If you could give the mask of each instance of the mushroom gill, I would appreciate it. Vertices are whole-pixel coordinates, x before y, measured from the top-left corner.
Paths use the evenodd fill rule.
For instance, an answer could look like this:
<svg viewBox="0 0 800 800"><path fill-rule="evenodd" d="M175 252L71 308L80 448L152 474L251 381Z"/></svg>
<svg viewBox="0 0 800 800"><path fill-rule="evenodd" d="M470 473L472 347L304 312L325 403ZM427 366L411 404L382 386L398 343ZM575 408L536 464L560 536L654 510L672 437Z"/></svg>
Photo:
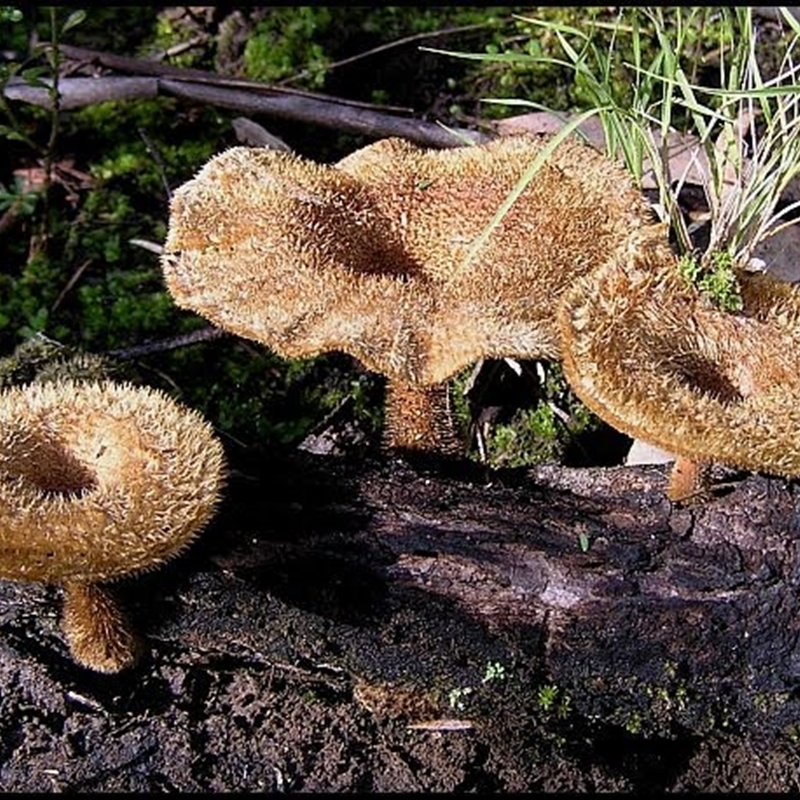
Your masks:
<svg viewBox="0 0 800 800"><path fill-rule="evenodd" d="M762 275L740 274L745 309L739 315L720 311L679 276L676 257L664 242L644 238L638 248L611 259L588 276L580 278L566 293L559 312L565 374L578 397L599 416L618 429L678 455L669 490L672 499L682 499L708 462L787 476L800 474L800 452L795 443L800 422L797 399L800 394L800 360L797 355L800 291Z"/></svg>
<svg viewBox="0 0 800 800"><path fill-rule="evenodd" d="M153 389L109 382L82 383L55 381L5 389L0 394L0 578L61 584L65 590L64 630L75 660L97 671L114 672L132 664L138 651L136 639L116 605L101 583L154 567L186 548L212 516L222 489L224 461L221 445L200 416Z"/></svg>
<svg viewBox="0 0 800 800"><path fill-rule="evenodd" d="M216 156L174 194L162 266L167 286L177 303L234 333L260 342L285 357L311 356L334 350L346 352L388 379L386 443L393 448L453 451L459 449L446 405L446 380L468 364L485 357L558 358L561 351L554 311L559 297L572 280L623 249L634 231L650 223L650 209L625 172L588 145L569 139L558 145L479 249L472 247L550 138L517 134L481 145L430 151L398 139L380 140L328 167L272 150L237 147Z"/></svg>

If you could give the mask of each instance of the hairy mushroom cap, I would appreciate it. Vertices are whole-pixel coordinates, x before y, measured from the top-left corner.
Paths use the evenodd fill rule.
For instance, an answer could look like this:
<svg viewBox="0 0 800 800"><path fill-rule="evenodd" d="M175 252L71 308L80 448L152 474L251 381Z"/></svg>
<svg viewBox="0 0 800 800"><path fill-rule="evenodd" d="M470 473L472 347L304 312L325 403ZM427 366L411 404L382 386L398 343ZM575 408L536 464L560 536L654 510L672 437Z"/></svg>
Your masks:
<svg viewBox="0 0 800 800"><path fill-rule="evenodd" d="M370 368L406 385L435 385L481 357L557 357L560 350L555 316L555 301L574 278L614 255L636 229L650 222L650 209L624 172L591 147L569 139L557 147L468 264L469 251L550 137L520 135L497 139L485 145L429 151L397 139L379 140L329 167L273 150L236 147L215 157L173 195L169 230L162 262L167 287L179 305L194 310L229 331L261 342L286 357L309 356L332 350L348 352Z"/></svg>
<svg viewBox="0 0 800 800"><path fill-rule="evenodd" d="M578 396L598 415L620 430L696 462L710 461L787 476L800 474L800 405L800 357L798 351L800 292L765 276L741 276L745 308L743 315L719 311L679 276L676 257L663 242L645 241L629 253L615 258L580 280L566 293L559 315L563 338L565 375Z"/></svg>
<svg viewBox="0 0 800 800"><path fill-rule="evenodd" d="M0 392L0 578L61 583L67 581L104 581L153 567L186 547L212 517L223 485L224 452L208 424L194 411L184 408L157 390L112 382L82 383L59 381L7 389Z"/></svg>

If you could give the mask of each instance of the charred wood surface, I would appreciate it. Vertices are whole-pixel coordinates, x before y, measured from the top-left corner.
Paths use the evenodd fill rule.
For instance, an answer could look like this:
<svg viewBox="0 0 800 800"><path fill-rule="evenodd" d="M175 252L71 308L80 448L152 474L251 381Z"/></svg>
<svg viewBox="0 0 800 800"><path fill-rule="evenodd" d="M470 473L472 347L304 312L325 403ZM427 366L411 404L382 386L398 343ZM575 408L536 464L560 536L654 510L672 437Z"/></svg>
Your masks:
<svg viewBox="0 0 800 800"><path fill-rule="evenodd" d="M492 473L469 467L300 455L284 460L248 457L238 462L219 518L191 551L168 567L118 586L119 593L147 638L150 653L134 671L113 677L95 675L71 664L58 629L57 589L0 582L0 785L6 789L382 789L380 759L401 752L409 775L386 786L426 789L559 787L531 778L534 732L557 732L562 748L594 738L621 749L739 732L773 741L800 724L799 551L795 487L760 475L735 478L725 492L680 510L664 499L664 468L573 469L553 467ZM367 748L360 762L334 770L315 750L354 745ZM607 755L605 788L636 787L635 776L620 783ZM372 778L357 777L370 764Z"/></svg>

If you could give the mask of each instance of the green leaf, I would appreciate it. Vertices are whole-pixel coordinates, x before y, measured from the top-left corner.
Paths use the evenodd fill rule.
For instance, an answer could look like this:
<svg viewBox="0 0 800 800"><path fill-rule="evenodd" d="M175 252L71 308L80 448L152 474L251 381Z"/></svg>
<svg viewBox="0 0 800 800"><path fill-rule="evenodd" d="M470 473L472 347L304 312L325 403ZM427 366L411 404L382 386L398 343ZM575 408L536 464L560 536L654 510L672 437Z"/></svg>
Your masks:
<svg viewBox="0 0 800 800"><path fill-rule="evenodd" d="M82 23L86 17L86 12L82 9L77 9L70 14L62 27L61 32L62 34Z"/></svg>
<svg viewBox="0 0 800 800"><path fill-rule="evenodd" d="M24 135L12 129L7 126L0 126L1 130L0 131L0 135L9 140L14 141L18 141L26 143L29 143L29 139Z"/></svg>
<svg viewBox="0 0 800 800"><path fill-rule="evenodd" d="M559 33L565 33L577 38L581 38L588 42L591 36L574 27L558 22L525 17L518 15L512 15L513 18L526 23L536 25L543 27L547 30Z"/></svg>
<svg viewBox="0 0 800 800"><path fill-rule="evenodd" d="M493 62L526 63L532 63L537 60L535 57L520 53L501 53L497 54L483 53L473 53L457 51L451 51L430 47L421 46L417 49L424 52L471 60Z"/></svg>
<svg viewBox="0 0 800 800"><path fill-rule="evenodd" d="M25 82L30 86L35 87L47 87L47 84L43 82L40 78L49 71L47 67L32 67L21 71L20 75Z"/></svg>

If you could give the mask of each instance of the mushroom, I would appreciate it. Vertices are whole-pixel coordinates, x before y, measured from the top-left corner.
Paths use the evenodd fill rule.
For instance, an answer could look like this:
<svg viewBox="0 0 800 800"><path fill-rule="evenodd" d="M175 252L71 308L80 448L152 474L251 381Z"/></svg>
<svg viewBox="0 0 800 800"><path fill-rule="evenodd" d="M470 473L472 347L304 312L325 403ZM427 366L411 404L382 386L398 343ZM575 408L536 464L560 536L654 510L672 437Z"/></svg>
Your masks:
<svg viewBox="0 0 800 800"><path fill-rule="evenodd" d="M554 311L559 297L574 279L623 249L634 231L650 223L650 209L623 169L578 140L565 140L556 147L495 228L488 231L494 216L548 142L549 136L514 135L480 145L430 151L398 139L384 139L359 150L334 165L321 165L297 156L265 149L235 147L216 156L172 196L169 230L162 262L166 285L179 306L193 310L227 331L261 342L284 357L309 357L328 351L344 351L387 378L385 441L389 448L457 453L460 449L449 412L447 379L474 361L487 357L558 358L561 350Z"/></svg>
<svg viewBox="0 0 800 800"><path fill-rule="evenodd" d="M645 238L629 253L616 256L590 274L577 280L565 295L559 313L565 374L578 397L604 420L620 430L678 455L668 492L671 499L683 499L703 481L704 465L710 462L786 476L800 475L800 449L796 443L800 420L796 398L800 395L800 324L800 290L763 275L739 272L744 309L737 314L720 311L679 275L677 258L662 240Z"/></svg>
<svg viewBox="0 0 800 800"><path fill-rule="evenodd" d="M222 489L224 460L222 448L208 424L197 413L183 407L158 390L107 381L95 382L51 381L0 390L0 578L62 585L65 595L62 626L73 657L81 664L99 672L116 672L133 664L140 650L138 639L103 583L155 567L186 548L212 516Z"/></svg>

